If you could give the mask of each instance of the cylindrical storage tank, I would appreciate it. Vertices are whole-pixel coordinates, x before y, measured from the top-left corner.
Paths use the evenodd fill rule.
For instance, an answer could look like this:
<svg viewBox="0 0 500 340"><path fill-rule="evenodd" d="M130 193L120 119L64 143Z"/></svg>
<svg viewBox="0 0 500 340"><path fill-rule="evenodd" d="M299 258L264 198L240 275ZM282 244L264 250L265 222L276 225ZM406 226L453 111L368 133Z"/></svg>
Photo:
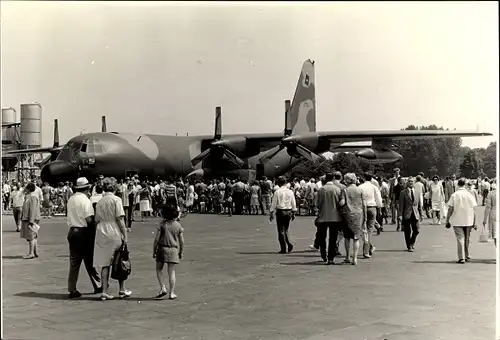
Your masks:
<svg viewBox="0 0 500 340"><path fill-rule="evenodd" d="M13 108L5 108L7 109L2 109L2 124L7 124L18 123L17 114L15 109ZM2 128L2 142L11 143L15 141L16 139L16 127L4 127L6 128Z"/></svg>
<svg viewBox="0 0 500 340"><path fill-rule="evenodd" d="M37 104L21 104L21 127L20 131L21 139L21 144L25 147L29 148L33 148L40 147L41 145L42 121L41 123L42 115L42 108L40 104L36 103Z"/></svg>

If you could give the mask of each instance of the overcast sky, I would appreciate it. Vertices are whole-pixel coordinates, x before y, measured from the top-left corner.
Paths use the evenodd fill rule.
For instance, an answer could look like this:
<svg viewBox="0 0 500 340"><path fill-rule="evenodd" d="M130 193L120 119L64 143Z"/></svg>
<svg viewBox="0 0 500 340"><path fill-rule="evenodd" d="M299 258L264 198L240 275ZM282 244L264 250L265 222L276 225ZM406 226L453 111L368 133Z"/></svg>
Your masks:
<svg viewBox="0 0 500 340"><path fill-rule="evenodd" d="M284 99L292 99L302 63L309 58L316 60L317 130L353 130L400 129L410 124L421 125L435 124L450 128L476 130L477 126L498 136L499 89L498 80L498 6L496 2L446 3L381 3L377 2L281 4L275 3L149 3L21 2L1 1L1 74L2 108L12 106L19 112L19 104L37 102L43 105L43 144L52 145L53 118L58 118L62 143L80 132L100 131L100 117L106 114L108 131L122 131L165 134L212 134L215 105L222 105L223 133L280 132L284 127ZM464 138L464 144L473 147L486 147L494 138Z"/></svg>

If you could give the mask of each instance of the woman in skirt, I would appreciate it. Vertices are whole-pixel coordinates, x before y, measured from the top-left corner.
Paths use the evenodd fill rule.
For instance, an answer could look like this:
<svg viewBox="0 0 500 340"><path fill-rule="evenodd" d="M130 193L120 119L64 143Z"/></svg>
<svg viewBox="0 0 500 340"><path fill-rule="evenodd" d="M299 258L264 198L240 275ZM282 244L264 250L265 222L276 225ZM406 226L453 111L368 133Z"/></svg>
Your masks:
<svg viewBox="0 0 500 340"><path fill-rule="evenodd" d="M41 203L38 195L35 191L36 187L34 183L31 182L27 184L25 190L26 194L26 198L23 205L21 218L22 222L21 227L20 237L26 239L29 245L29 249L28 254L23 259L32 259L39 256L38 253L38 248L37 241L39 229L39 222L41 213L40 208Z"/></svg>
<svg viewBox="0 0 500 340"><path fill-rule="evenodd" d="M178 220L178 211L176 205L170 203L160 208L163 220L158 227L153 247L153 256L156 260L156 270L157 276L160 286L160 291L155 298L160 299L167 295L169 299L174 299L178 297L174 292L176 283L175 268L182 257L184 245L183 231L184 230ZM169 280L169 290L167 291L164 281L163 269L166 262Z"/></svg>
<svg viewBox="0 0 500 340"><path fill-rule="evenodd" d="M139 194L140 198L139 205L140 203L141 221L142 222L143 222L147 221L147 217L150 212L151 208L151 192L149 186L144 183L143 182L142 187L142 188Z"/></svg>

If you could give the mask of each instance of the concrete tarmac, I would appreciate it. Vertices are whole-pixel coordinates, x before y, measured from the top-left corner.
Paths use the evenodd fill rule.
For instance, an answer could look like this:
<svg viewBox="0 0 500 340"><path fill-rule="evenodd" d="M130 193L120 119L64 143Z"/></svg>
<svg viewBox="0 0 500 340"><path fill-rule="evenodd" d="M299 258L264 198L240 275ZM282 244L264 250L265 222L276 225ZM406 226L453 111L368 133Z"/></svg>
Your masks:
<svg viewBox="0 0 500 340"><path fill-rule="evenodd" d="M479 231L473 231L471 241L472 261L463 265L457 264L456 243L453 231L441 226L429 225L429 219L423 223L414 254L405 252L403 232L395 232L395 226L389 225L381 235L372 237L377 249L372 259L359 259L358 266L337 264L330 267L321 262L319 254L308 250L315 232L312 218L298 217L292 224L290 232L295 248L291 254L278 255L276 228L263 216L222 216L193 214L182 220L186 242L185 255L177 269L177 300L153 300L159 289L152 257L152 246L158 218L146 223L136 222L129 236L132 273L126 285L134 293L130 299L101 302L98 295L91 294L92 288L82 263L78 287L83 296L76 300L67 300L68 248L66 238L68 229L63 218L42 219L39 239L40 259L22 260L28 246L15 230L12 216L3 216L3 339L75 339L130 339L281 340L296 339L319 340L422 340L437 339L470 340L491 339L495 338L495 248L493 243L478 243ZM110 293L118 295L117 281L111 280ZM482 207L479 216L482 222Z"/></svg>

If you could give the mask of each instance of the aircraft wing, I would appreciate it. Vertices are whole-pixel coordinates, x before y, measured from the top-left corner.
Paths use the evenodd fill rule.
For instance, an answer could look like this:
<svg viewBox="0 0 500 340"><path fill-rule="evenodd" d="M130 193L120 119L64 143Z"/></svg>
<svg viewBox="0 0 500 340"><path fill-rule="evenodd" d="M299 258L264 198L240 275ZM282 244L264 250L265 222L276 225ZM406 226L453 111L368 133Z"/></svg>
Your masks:
<svg viewBox="0 0 500 340"><path fill-rule="evenodd" d="M357 150L366 147L371 147L366 144L357 146L343 146L343 143L356 142L373 142L372 145L384 145L397 140L430 139L438 138L467 137L492 136L492 133L472 131L444 130L374 130L370 131L321 131L302 134L292 135L292 139L298 142L303 138L317 137L321 142L330 142L330 152L346 151L348 149ZM263 150L272 148L279 144L284 135L277 133L273 134L258 134L245 136L247 140L258 144Z"/></svg>
<svg viewBox="0 0 500 340"><path fill-rule="evenodd" d="M42 153L47 153L56 151L60 151L63 147L64 146L60 146L58 147L48 147L40 148L24 149L7 151L2 154L7 155L12 155L23 154Z"/></svg>
<svg viewBox="0 0 500 340"><path fill-rule="evenodd" d="M372 131L343 131L321 132L317 132L318 137L321 139L327 139L334 142L354 142L380 140L399 140L422 139L439 138L462 137L468 137L491 136L491 133L466 131L448 130L374 130Z"/></svg>

